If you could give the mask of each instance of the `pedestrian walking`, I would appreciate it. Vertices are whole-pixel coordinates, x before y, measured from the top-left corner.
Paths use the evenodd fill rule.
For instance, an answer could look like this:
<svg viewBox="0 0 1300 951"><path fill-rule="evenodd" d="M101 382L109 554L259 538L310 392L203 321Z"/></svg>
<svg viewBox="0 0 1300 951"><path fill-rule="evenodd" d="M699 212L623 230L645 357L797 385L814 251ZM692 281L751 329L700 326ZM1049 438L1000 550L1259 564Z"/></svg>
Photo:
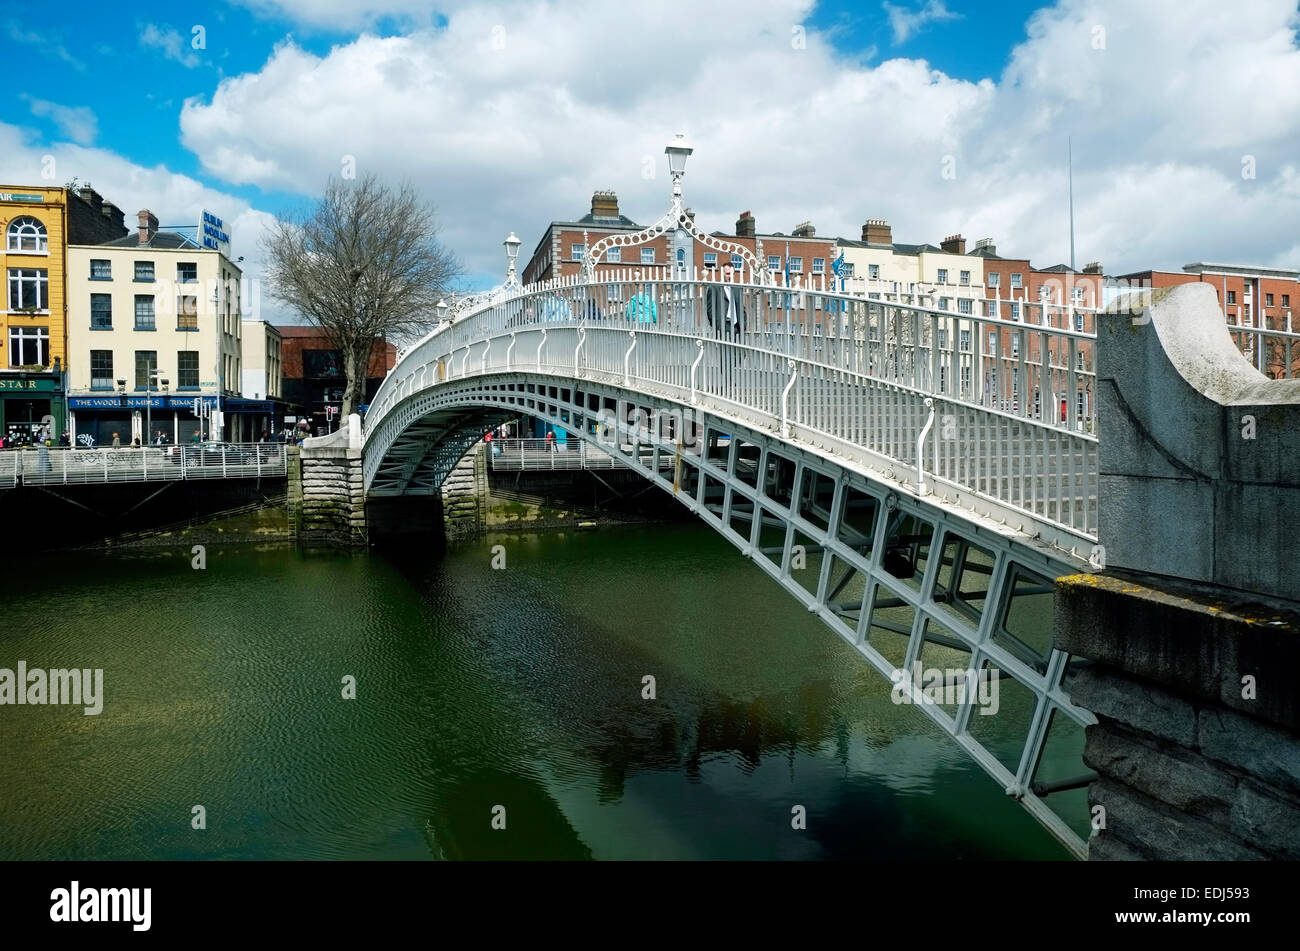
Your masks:
<svg viewBox="0 0 1300 951"><path fill-rule="evenodd" d="M548 430L545 438L547 447L549 451L553 452L557 451L555 435L554 430Z"/></svg>
<svg viewBox="0 0 1300 951"><path fill-rule="evenodd" d="M742 288L733 285L734 270L729 262L722 266L722 279L705 290L705 312L712 336L719 340L732 343L739 343L747 322L747 315L743 305ZM740 355L738 348L724 345L721 349L719 365L719 385L724 393L728 392L735 383L734 378Z"/></svg>
<svg viewBox="0 0 1300 951"><path fill-rule="evenodd" d="M119 434L115 431L112 436L112 442L111 444L112 448L120 448L121 444Z"/></svg>

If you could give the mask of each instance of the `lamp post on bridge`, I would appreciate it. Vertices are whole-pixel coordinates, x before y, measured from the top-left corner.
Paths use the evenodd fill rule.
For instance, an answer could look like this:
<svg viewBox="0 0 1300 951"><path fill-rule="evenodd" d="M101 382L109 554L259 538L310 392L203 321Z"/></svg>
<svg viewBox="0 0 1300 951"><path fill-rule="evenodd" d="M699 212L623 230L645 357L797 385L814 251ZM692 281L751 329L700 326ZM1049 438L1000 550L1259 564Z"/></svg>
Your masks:
<svg viewBox="0 0 1300 951"><path fill-rule="evenodd" d="M595 267L608 248L633 246L645 244L671 231L684 232L696 241L712 250L740 257L748 266L756 282L771 287L775 282L761 253L761 246L756 239L754 252L744 245L712 236L698 229L692 218L683 208L683 192L682 185L687 159L694 151L683 133L677 133L665 148L673 187L670 208L652 225L632 234L620 233L608 235L583 252L582 275L584 281L591 282L595 275Z"/></svg>
<svg viewBox="0 0 1300 951"><path fill-rule="evenodd" d="M507 257L507 276L506 283L507 287L518 287L519 283L516 274L516 262L521 242L513 231L503 242Z"/></svg>

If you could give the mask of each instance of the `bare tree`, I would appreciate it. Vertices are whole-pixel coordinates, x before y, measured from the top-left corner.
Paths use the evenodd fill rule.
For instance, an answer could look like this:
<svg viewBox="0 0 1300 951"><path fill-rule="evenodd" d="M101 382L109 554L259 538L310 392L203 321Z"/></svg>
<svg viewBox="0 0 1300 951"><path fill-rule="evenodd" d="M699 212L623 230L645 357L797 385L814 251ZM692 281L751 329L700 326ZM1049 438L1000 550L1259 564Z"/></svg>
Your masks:
<svg viewBox="0 0 1300 951"><path fill-rule="evenodd" d="M345 418L364 400L367 371L377 339L402 338L428 324L437 300L448 292L448 285L462 270L455 256L438 242L439 228L435 208L421 201L410 182L393 188L368 174L353 182L330 179L319 202L306 210L278 217L265 239L271 295L323 330L341 352L346 379L342 410Z"/></svg>

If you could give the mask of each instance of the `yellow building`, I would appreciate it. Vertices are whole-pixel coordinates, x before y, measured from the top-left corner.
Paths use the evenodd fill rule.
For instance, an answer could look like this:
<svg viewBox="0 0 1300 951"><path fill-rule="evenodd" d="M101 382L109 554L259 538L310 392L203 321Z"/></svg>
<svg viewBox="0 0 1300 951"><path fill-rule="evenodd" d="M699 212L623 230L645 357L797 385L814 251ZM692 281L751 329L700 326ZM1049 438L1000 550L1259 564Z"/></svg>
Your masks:
<svg viewBox="0 0 1300 951"><path fill-rule="evenodd" d="M0 365L0 432L21 444L40 437L56 440L64 428L66 412L62 374L67 358L65 293L67 212L64 188L0 185L0 223L4 231L5 308L0 315L0 336L5 348L5 360Z"/></svg>

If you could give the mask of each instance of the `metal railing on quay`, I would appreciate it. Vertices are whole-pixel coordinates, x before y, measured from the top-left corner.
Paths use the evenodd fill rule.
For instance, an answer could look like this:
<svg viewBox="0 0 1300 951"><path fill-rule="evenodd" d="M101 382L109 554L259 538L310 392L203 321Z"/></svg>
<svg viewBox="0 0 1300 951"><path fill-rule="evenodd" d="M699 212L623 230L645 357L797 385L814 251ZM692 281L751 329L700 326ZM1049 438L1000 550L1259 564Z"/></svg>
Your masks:
<svg viewBox="0 0 1300 951"><path fill-rule="evenodd" d="M195 479L283 477L287 474L286 447L279 443L239 443L217 446L209 445L84 448L48 447L25 448L0 452L0 485L3 485L6 461L11 459L16 479L26 485L39 485L169 481Z"/></svg>

